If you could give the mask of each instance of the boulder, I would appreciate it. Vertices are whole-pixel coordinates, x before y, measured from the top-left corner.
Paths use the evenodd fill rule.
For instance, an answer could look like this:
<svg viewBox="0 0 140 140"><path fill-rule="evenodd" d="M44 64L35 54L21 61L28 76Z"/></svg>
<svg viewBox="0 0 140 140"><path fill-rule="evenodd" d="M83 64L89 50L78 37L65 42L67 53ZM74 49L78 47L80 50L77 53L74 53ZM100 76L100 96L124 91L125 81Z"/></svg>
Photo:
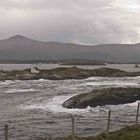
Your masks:
<svg viewBox="0 0 140 140"><path fill-rule="evenodd" d="M62 104L64 108L85 108L89 106L92 107L101 106L110 105L114 105L130 103L134 102L138 100L140 100L140 88L134 88L128 87L130 88L111 88L99 90L96 90L89 93L85 93L77 95L69 99Z"/></svg>

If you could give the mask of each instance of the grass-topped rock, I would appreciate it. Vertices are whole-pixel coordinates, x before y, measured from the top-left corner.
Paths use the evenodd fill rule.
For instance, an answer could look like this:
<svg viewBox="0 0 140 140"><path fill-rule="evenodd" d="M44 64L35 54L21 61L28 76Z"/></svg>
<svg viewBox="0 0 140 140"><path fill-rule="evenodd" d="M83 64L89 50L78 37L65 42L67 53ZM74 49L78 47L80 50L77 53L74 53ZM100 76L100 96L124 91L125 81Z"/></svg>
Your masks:
<svg viewBox="0 0 140 140"><path fill-rule="evenodd" d="M57 80L74 79L82 79L94 76L107 77L117 77L134 76L140 76L140 72L134 73L126 72L118 69L106 68L102 68L90 70L86 69L81 69L77 67L59 67L61 68L49 69L42 69L34 68L38 71L32 72L31 69L20 70L4 71L0 71L0 80L35 80L42 79Z"/></svg>
<svg viewBox="0 0 140 140"><path fill-rule="evenodd" d="M78 95L75 96L69 99L63 103L63 107L68 108L85 108L89 106L94 107L98 106L111 105L115 105L129 103L136 102L134 101L140 100L140 88L134 88L128 87L130 88L112 88L97 90L93 91L89 93L85 93Z"/></svg>

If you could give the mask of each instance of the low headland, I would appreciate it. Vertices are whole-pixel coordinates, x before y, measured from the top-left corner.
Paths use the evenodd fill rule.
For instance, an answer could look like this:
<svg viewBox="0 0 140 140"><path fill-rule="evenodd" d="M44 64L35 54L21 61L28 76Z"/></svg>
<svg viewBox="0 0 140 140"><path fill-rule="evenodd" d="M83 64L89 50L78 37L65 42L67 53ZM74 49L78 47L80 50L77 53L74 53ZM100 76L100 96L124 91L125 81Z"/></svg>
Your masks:
<svg viewBox="0 0 140 140"><path fill-rule="evenodd" d="M40 79L57 80L74 79L82 79L95 76L106 77L125 77L140 76L140 72L127 72L122 70L109 68L102 68L90 70L88 69L81 69L77 67L73 66L75 67L63 67L52 69L42 69L34 68L22 70L14 70L10 71L0 70L0 81L7 80L36 80Z"/></svg>

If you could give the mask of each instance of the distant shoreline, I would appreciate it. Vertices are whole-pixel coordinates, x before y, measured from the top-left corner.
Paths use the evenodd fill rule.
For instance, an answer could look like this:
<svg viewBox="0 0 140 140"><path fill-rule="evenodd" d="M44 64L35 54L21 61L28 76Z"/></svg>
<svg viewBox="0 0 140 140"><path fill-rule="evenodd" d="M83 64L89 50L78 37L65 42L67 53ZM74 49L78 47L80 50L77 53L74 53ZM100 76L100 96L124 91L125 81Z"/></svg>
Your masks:
<svg viewBox="0 0 140 140"><path fill-rule="evenodd" d="M73 66L75 67L62 67L51 69L40 69L36 67L28 69L20 70L13 70L9 71L5 70L0 70L0 79L1 81L8 80L36 80L40 79L57 80L76 79L84 79L90 77L94 77L98 76L103 77L129 77L140 76L140 72L127 72L122 70L110 68L106 68L90 69L83 69Z"/></svg>
<svg viewBox="0 0 140 140"><path fill-rule="evenodd" d="M4 60L0 59L0 64L40 64L38 63L47 64L51 64L49 63L53 64L68 65L105 65L107 62L100 60L90 60L86 59L88 60L82 59L70 59L54 60L45 60L41 59L35 60L36 59L30 60L12 60L14 59Z"/></svg>

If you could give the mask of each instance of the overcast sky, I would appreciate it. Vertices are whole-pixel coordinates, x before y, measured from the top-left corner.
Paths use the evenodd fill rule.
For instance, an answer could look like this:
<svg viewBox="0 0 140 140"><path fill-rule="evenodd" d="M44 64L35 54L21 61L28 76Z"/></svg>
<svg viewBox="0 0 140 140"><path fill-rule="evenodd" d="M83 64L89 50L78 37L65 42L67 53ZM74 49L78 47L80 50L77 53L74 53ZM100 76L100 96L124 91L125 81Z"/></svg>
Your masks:
<svg viewBox="0 0 140 140"><path fill-rule="evenodd" d="M71 42L75 43L86 44L93 44L116 43L133 43L140 42L140 0L0 0L0 39L7 38L14 35L19 34L32 38L40 40L49 41Z"/></svg>

